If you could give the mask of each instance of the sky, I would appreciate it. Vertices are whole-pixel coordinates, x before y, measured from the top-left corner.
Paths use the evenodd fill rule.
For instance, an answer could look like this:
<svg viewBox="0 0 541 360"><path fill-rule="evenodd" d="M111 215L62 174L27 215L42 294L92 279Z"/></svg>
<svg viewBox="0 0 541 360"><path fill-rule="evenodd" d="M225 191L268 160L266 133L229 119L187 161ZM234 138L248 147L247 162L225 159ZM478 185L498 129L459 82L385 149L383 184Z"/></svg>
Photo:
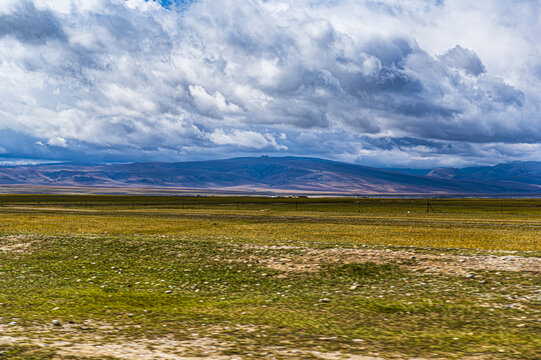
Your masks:
<svg viewBox="0 0 541 360"><path fill-rule="evenodd" d="M541 3L536 0L411 0L220 0L163 1L125 0L0 0L0 161L85 161L108 162L145 161L184 161L249 156L308 156L345 161L369 166L422 168L488 165L513 161L541 161Z"/></svg>

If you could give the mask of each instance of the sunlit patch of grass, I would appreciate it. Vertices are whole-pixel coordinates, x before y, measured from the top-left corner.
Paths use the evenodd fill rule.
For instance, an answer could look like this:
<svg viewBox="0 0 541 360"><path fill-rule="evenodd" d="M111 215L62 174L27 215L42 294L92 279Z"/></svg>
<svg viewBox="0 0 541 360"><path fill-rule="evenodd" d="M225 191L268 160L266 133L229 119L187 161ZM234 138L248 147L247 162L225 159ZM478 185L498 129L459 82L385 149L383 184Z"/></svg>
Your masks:
<svg viewBox="0 0 541 360"><path fill-rule="evenodd" d="M179 214L165 217L155 213L135 214L121 212L121 213L74 214L61 212L41 213L14 213L6 210L2 214L2 221L5 226L0 228L0 234L30 234L67 235L76 234L116 236L166 235L204 241L208 239L223 241L266 243L273 242L308 242L316 244L375 244L425 247L500 250L539 251L541 246L538 240L541 229L541 222L530 220L521 222L514 218L512 223L506 220L477 221L471 219L467 222L454 218L435 216L430 215L420 219L403 219L397 220L380 216L372 218L360 217L350 217L345 221L331 217L326 218L324 213L309 214L304 216L297 216L289 214L271 218L249 214L236 214L231 220L222 214L199 217L188 214Z"/></svg>

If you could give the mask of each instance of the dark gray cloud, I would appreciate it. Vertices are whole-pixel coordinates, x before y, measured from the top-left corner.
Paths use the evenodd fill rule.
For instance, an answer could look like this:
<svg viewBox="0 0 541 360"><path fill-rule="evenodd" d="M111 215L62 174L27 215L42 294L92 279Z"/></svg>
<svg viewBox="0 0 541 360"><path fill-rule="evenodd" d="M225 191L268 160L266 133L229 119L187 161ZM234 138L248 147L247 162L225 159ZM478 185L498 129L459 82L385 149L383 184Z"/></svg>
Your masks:
<svg viewBox="0 0 541 360"><path fill-rule="evenodd" d="M30 0L23 0L16 6L14 11L10 14L0 15L0 37L8 36L12 36L20 41L35 44L43 44L49 40L55 40L66 41L67 38L60 23L51 11L43 10L38 10Z"/></svg>
<svg viewBox="0 0 541 360"><path fill-rule="evenodd" d="M523 92L507 84L500 78L485 76L479 78L478 83L479 95L484 97L484 100L498 105L522 107L525 101L525 96Z"/></svg>
<svg viewBox="0 0 541 360"><path fill-rule="evenodd" d="M447 51L446 53L439 57L441 61L449 67L463 70L468 73L475 76L479 76L481 74L487 72L485 67L475 52L469 49L465 49L459 45L458 45L453 48Z"/></svg>
<svg viewBox="0 0 541 360"><path fill-rule="evenodd" d="M489 1L486 9L460 1L453 2L341 1L196 1L188 5L166 9L155 2L140 0L101 0L91 1L45 0L23 1L9 0L0 12L0 130L27 139L18 143L0 139L0 151L5 156L110 159L158 159L167 160L261 153L311 155L382 165L464 164L513 159L531 159L540 155L538 145L541 141L539 62L540 55L535 34L541 35L535 20L502 18L511 5L495 0ZM468 14L477 37L465 35L456 21Z"/></svg>

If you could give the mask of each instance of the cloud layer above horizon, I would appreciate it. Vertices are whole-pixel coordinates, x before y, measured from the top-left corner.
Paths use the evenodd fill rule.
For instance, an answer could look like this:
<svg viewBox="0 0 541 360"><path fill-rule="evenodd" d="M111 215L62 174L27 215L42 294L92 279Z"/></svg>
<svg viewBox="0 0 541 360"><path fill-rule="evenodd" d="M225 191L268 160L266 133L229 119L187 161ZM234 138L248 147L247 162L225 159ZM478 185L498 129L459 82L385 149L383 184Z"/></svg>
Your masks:
<svg viewBox="0 0 541 360"><path fill-rule="evenodd" d="M0 0L0 157L104 161L156 160L171 161L265 154L315 156L377 166L412 167L458 166L541 159L541 46L541 5L536 1L446 1L268 0L218 1L202 0L164 5L148 0Z"/></svg>

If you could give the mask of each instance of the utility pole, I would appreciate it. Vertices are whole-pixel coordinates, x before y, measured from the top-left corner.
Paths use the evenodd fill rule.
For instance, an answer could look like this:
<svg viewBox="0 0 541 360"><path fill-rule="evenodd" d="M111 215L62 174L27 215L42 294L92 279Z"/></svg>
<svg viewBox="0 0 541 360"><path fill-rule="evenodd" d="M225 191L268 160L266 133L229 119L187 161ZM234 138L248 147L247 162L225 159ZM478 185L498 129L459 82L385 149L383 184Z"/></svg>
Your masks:
<svg viewBox="0 0 541 360"><path fill-rule="evenodd" d="M426 211L428 214L430 209L432 212L435 212L431 205L430 206L430 202L431 201L427 200L427 207Z"/></svg>

